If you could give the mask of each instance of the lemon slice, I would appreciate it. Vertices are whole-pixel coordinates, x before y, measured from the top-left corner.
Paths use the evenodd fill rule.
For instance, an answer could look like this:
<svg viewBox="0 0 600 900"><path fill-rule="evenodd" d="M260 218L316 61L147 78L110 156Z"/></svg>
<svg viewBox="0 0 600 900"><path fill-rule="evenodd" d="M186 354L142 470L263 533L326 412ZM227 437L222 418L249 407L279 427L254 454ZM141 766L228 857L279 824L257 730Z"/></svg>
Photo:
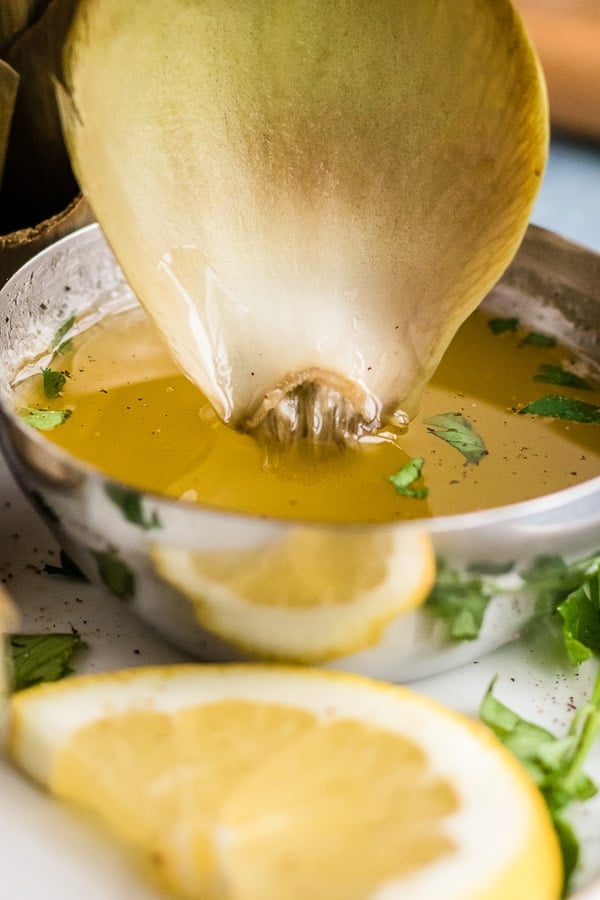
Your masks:
<svg viewBox="0 0 600 900"><path fill-rule="evenodd" d="M10 670L6 650L6 635L10 630L16 626L18 617L14 606L8 594L0 584L0 705L9 692L9 674Z"/></svg>
<svg viewBox="0 0 600 900"><path fill-rule="evenodd" d="M394 619L423 603L432 587L435 573L435 558L430 536L421 529L358 529L345 532L322 528L294 527L283 536L263 546L247 549L197 552L157 543L151 550L158 573L192 601L198 619L205 628L239 648L269 658L303 662L321 662L377 644L386 626Z"/></svg>
<svg viewBox="0 0 600 900"><path fill-rule="evenodd" d="M523 769L486 729L408 690L349 675L307 668L190 665L146 668L78 677L21 692L12 699L8 748L17 765L59 797L86 809L135 853L162 888L188 898L240 900L400 900L558 900L561 886L561 866L557 842L543 799Z"/></svg>

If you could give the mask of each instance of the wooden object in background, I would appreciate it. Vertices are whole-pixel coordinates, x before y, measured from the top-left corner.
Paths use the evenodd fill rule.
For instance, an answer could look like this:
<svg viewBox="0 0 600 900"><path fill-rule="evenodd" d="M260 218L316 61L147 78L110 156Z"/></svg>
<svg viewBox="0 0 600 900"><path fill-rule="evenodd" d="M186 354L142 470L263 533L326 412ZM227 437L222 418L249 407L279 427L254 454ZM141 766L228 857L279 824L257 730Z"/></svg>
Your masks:
<svg viewBox="0 0 600 900"><path fill-rule="evenodd" d="M82 199L71 168L60 125L51 73L59 72L63 41L77 0L0 0L0 287L13 272L44 247L93 219L89 207Z"/></svg>
<svg viewBox="0 0 600 900"><path fill-rule="evenodd" d="M540 57L547 81L552 122L557 128L595 139L600 141L600 0L514 0Z"/></svg>

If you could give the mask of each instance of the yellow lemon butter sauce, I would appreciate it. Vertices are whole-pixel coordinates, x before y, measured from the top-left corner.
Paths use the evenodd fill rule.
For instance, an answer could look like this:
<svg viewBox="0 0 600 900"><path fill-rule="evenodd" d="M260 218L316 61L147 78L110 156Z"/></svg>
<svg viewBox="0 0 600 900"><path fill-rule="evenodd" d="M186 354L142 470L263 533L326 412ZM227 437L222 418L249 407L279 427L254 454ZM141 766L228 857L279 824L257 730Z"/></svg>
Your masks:
<svg viewBox="0 0 600 900"><path fill-rule="evenodd" d="M46 384L41 371L15 386L16 409L71 410L68 420L44 433L52 442L112 476L140 488L226 509L285 518L331 522L375 522L454 514L511 503L547 494L594 477L600 470L600 424L520 413L528 403L545 396L567 397L595 407L600 403L599 375L567 349L512 322L512 328L495 332L490 314L478 310L459 331L425 393L419 412L405 433L388 430L364 440L353 450L302 445L273 450L221 422L202 393L177 370L141 309L136 308L111 315L75 338L44 367L65 375L64 383ZM444 441L445 430L431 423L431 419L450 412L477 441L479 459L467 458L459 441ZM400 494L390 478L416 459L421 460L419 473ZM537 380L557 378L557 370L584 381L586 388Z"/></svg>

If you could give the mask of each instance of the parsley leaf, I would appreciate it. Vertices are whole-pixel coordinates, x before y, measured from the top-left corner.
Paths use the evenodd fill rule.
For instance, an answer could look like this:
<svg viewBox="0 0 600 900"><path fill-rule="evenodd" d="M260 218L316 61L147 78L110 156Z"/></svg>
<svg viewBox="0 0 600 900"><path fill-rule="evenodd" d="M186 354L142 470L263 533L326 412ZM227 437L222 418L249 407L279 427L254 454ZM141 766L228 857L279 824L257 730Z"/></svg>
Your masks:
<svg viewBox="0 0 600 900"><path fill-rule="evenodd" d="M476 431L466 417L459 413L449 412L443 414L435 415L425 419L425 424L429 426L428 432L443 440L459 451L465 458L467 463L478 464L483 457L488 454L484 441Z"/></svg>
<svg viewBox="0 0 600 900"><path fill-rule="evenodd" d="M147 530L161 527L161 523L156 510L150 514L145 514L142 503L142 496L140 492L122 487L118 485L106 485L105 490L108 497L121 509L126 520Z"/></svg>
<svg viewBox="0 0 600 900"><path fill-rule="evenodd" d="M75 323L76 319L75 315L72 315L63 323L59 326L53 338L52 343L52 348L59 348L62 343L65 336L71 329Z"/></svg>
<svg viewBox="0 0 600 900"><path fill-rule="evenodd" d="M543 334L536 332L530 332L520 341L521 345L530 345L540 347L554 347L556 344L556 338L552 336Z"/></svg>
<svg viewBox="0 0 600 900"><path fill-rule="evenodd" d="M13 690L17 691L42 682L56 681L72 672L71 661L75 652L85 646L79 635L74 633L60 633L25 635L18 634L10 637L8 642L9 658L11 662Z"/></svg>
<svg viewBox="0 0 600 900"><path fill-rule="evenodd" d="M565 807L574 801L585 801L596 794L597 788L582 770L583 763L600 728L600 672L595 683L590 701L574 715L566 735L558 738L549 731L523 719L495 698L493 694L495 679L487 690L480 707L479 714L482 721L494 732L496 736L516 757L530 774L543 795L557 833L563 856L564 878L564 889L566 893L570 878L578 862L579 850L577 839L570 825L562 816Z"/></svg>
<svg viewBox="0 0 600 900"><path fill-rule="evenodd" d="M49 368L42 368L44 393L47 398L50 399L58 398L66 382L66 375L62 372L56 371Z"/></svg>
<svg viewBox="0 0 600 900"><path fill-rule="evenodd" d="M100 577L109 590L120 599L125 600L131 599L135 592L135 574L126 563L121 560L116 554L109 552L100 552L95 554L98 568L98 573Z"/></svg>
<svg viewBox="0 0 600 900"><path fill-rule="evenodd" d="M531 402L519 410L519 414L526 414L557 418L584 423L600 423L600 407L589 403L572 398L568 398L556 395L548 395Z"/></svg>
<svg viewBox="0 0 600 900"><path fill-rule="evenodd" d="M571 662L576 658L569 653L569 643L576 639L583 643L586 635L595 636L590 649L600 651L600 599L594 592L594 578L600 579L600 554L567 564L559 555L539 555L526 570L519 572L521 583L516 586L503 584L497 580L515 568L511 561L494 564L483 562L472 563L464 574L449 566L445 560L438 560L436 581L427 601L427 607L433 614L447 621L450 637L456 640L472 640L478 637L489 602L498 593L520 593L525 590L532 594L535 600L537 615L554 615L558 609L565 620L563 627L563 639ZM592 626L594 614L598 620L597 631ZM585 589L584 599L579 592L583 585ZM584 614L589 617L584 631Z"/></svg>
<svg viewBox="0 0 600 900"><path fill-rule="evenodd" d="M397 472L387 479L394 484L397 493L403 496L418 499L425 499L428 495L428 488L414 488L410 486L421 477L421 472L424 464L424 460L421 456L411 460L407 463Z"/></svg>
<svg viewBox="0 0 600 900"><path fill-rule="evenodd" d="M579 587L590 562L589 560L568 565L560 555L538 555L528 568L521 572L521 577L528 588L536 594L536 613L541 614L553 614L560 603L568 596L569 592Z"/></svg>
<svg viewBox="0 0 600 900"><path fill-rule="evenodd" d="M472 562L468 566L468 571L480 575L504 575L513 570L515 566L514 560L507 560L503 561L499 560L492 561L486 560Z"/></svg>
<svg viewBox="0 0 600 900"><path fill-rule="evenodd" d="M592 656L593 652L600 653L600 560L594 570L586 575L580 585L570 592L557 608L558 613L562 620L563 636L568 657L570 663L575 666Z"/></svg>
<svg viewBox="0 0 600 900"><path fill-rule="evenodd" d="M450 637L456 640L473 640L477 638L481 629L485 613L493 592L481 577L474 575L465 576L449 566L443 560L438 560L436 582L427 600L427 607L437 617L445 620L448 626Z"/></svg>
<svg viewBox="0 0 600 900"><path fill-rule="evenodd" d="M73 350L74 344L72 338L68 338L60 344L54 351L53 358L59 356L63 356L69 353Z"/></svg>
<svg viewBox="0 0 600 900"><path fill-rule="evenodd" d="M42 431L50 430L66 421L72 413L71 409L58 410L40 409L25 407L20 411L20 415L28 425Z"/></svg>
<svg viewBox="0 0 600 900"><path fill-rule="evenodd" d="M500 334L508 332L514 332L517 330L519 323L519 319L515 317L507 317L503 318L495 318L488 320L488 326L494 334Z"/></svg>
<svg viewBox="0 0 600 900"><path fill-rule="evenodd" d="M543 364L539 368L538 373L533 377L534 382L554 384L588 390L592 389L590 383L576 374L557 365Z"/></svg>

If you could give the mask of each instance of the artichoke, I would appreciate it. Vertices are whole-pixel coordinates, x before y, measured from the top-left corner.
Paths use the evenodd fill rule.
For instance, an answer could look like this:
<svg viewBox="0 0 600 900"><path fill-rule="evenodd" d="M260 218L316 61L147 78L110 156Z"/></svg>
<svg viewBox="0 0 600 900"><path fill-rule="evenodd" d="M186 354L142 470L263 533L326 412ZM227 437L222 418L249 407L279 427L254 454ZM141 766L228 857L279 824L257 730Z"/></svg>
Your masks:
<svg viewBox="0 0 600 900"><path fill-rule="evenodd" d="M188 377L200 387L225 423L284 442L298 438L349 443L388 422L403 424L415 414L421 393L458 327L499 278L520 244L543 171L548 143L548 104L538 62L518 17L507 0L153 0L81 0L65 49L59 107L75 173L128 279Z"/></svg>

